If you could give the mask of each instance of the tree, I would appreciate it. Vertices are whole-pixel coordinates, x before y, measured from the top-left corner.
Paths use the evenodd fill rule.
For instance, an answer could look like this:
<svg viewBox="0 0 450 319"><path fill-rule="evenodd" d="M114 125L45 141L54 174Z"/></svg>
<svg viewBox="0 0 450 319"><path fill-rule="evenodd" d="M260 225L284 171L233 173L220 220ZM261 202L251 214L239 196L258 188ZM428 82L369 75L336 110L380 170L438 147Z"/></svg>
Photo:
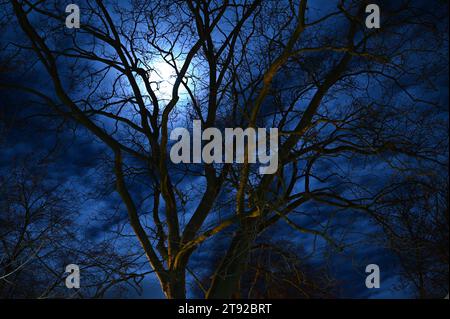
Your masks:
<svg viewBox="0 0 450 319"><path fill-rule="evenodd" d="M400 1L383 5L381 29L368 29L364 26L366 1L337 1L328 7L316 8L311 1L214 0L105 2L84 0L80 6L82 17L80 29L65 29L65 17L58 1L13 1L6 5L26 39L9 45L11 51L20 48L17 58L25 55L39 64L25 66L34 72L45 71L50 84L1 83L2 88L23 90L42 99L52 111L81 125L109 149L116 186L128 214L129 223L161 285L167 298L184 298L186 294L186 273L190 258L207 240L227 231L231 237L205 294L205 298L229 298L237 291L253 243L266 230L286 222L300 231L323 237L325 241L333 243L333 239L318 225L307 227L289 217L312 204L343 210L360 212L382 224L384 220L374 208L377 201L384 193L386 185L362 183L365 167L360 163L370 163L379 166L376 175L383 178L402 162L440 162L445 155L442 135L426 136L432 121L442 112L438 94L429 91L446 72L445 43L441 37L446 19L445 10L423 5L421 1ZM217 127L277 127L281 133L277 174L258 175L257 165L248 163L248 150L243 164L218 164L174 165L169 158L169 131L176 125L190 126L191 119L199 119L204 128ZM169 69L172 77L161 78L162 69ZM142 213L150 209L151 215Z"/></svg>
<svg viewBox="0 0 450 319"><path fill-rule="evenodd" d="M402 276L404 280L403 285L411 287L418 298L443 298L448 292L449 270L449 249L448 245L449 235L448 180L446 176L413 176L409 175L399 182L397 181L396 187L391 194L387 194L384 203L387 208L386 220L389 226L385 231L384 241L398 257Z"/></svg>
<svg viewBox="0 0 450 319"><path fill-rule="evenodd" d="M94 240L87 238L79 231L80 225L76 222L78 213L70 190L61 185L49 182L46 178L46 164L36 163L28 156L27 165L19 165L0 177L0 254L0 298L52 298L56 297L97 298L107 295L114 296L123 292L126 284L140 290L139 283L148 272L139 272L139 265L136 261L138 255L131 252L125 253L121 252L111 236L105 240ZM81 268L82 289L69 289L65 286L66 266L75 262Z"/></svg>
<svg viewBox="0 0 450 319"><path fill-rule="evenodd" d="M262 238L250 249L250 255L239 284L239 289L234 292L232 298L265 299L302 299L337 298L338 283L322 265L318 267L312 261L308 259L305 250L287 241L279 241L275 242L269 238ZM220 263L220 257L221 248L217 249L210 249L211 258L202 263L202 272L207 274ZM194 297L202 298L211 282L210 278L197 278L192 288Z"/></svg>

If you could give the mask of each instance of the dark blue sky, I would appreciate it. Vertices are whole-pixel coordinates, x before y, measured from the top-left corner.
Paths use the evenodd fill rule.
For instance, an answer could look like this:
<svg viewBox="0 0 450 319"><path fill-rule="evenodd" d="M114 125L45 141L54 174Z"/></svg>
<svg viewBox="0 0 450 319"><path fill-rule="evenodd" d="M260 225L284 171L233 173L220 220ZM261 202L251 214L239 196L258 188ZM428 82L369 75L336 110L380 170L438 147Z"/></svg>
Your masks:
<svg viewBox="0 0 450 319"><path fill-rule="evenodd" d="M86 130L72 122L63 121L53 114L42 116L49 108L38 103L36 98L11 90L0 90L1 143L0 160L0 174L7 174L15 164L28 158L39 160L51 154L48 178L67 185L81 195L79 224L86 226L82 229L90 240L95 241L117 225L126 221L127 215L114 191L114 185L108 175L104 159L111 155L107 149ZM305 227L316 227L328 224L329 234L346 248L340 253L327 246L325 240L306 234L300 234L285 223L281 222L266 234L275 241L287 241L297 245L305 256L309 256L307 262L314 267L320 268L325 263L332 276L339 284L339 297L354 298L408 298L414 296L409 288L398 289L399 280L399 260L387 249L382 247L380 238L381 228L361 213L349 210L339 210L318 205L308 205L301 208L308 214L293 216L293 220ZM353 162L347 162L343 168L360 183L368 187L382 187L389 177L388 165L378 160L366 161L356 157ZM18 65L10 64L13 68L17 68L18 72L0 73L0 82L10 82L27 85L31 84L36 88L51 92L51 88L42 68L36 64L32 69L23 69ZM411 88L423 99L439 100L441 105L448 105L448 79L442 76L436 80L438 86L430 90L424 86ZM204 243L192 257L191 263L197 269L204 269L206 277L210 266L210 252L216 244L217 239L213 238ZM365 268L367 264L378 264L381 269L381 288L369 290L365 286ZM152 275L144 281L144 293L138 297L163 297L158 283ZM319 16L330 10L330 0L311 1L310 10ZM21 33L16 30L10 30L2 35L1 45L12 39L17 40ZM145 186L139 183L133 190L137 197ZM347 96L342 96L336 100L343 104L347 103ZM418 58L413 56L410 63L420 65ZM130 246L136 247L137 243L135 239L129 238ZM406 98L398 92L398 102ZM196 179L186 180L186 188ZM322 162L319 167L326 169L327 162ZM376 100L382 100L378 93L374 91ZM416 1L417 5L423 5L428 1ZM130 292L130 297L136 297L135 292ZM437 55L430 54L428 58L433 59ZM448 59L448 45L443 45L447 50ZM447 21L442 21L442 25L446 25Z"/></svg>

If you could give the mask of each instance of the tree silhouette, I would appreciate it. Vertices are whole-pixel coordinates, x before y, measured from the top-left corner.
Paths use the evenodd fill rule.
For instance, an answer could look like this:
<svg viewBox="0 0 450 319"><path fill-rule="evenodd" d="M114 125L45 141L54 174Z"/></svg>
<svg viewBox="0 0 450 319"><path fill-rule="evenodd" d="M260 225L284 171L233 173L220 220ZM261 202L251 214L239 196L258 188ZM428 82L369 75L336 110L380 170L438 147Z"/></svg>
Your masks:
<svg viewBox="0 0 450 319"><path fill-rule="evenodd" d="M368 29L365 25L365 1L335 1L319 9L313 1L209 0L165 1L161 0L124 2L80 1L81 25L79 29L66 29L64 12L59 1L13 0L1 5L17 30L16 40L9 41L4 55L23 62L17 69L45 74L47 82L26 84L15 81L0 83L1 88L20 90L39 98L51 111L85 128L109 150L110 169L113 174L117 191L128 214L128 222L168 298L186 298L186 275L192 253L203 249L205 242L226 232L229 236L221 261L213 271L210 286L205 289L205 298L229 298L237 291L254 243L268 229L286 224L303 233L310 234L337 248L339 243L322 223L304 225L301 216L314 205L334 210L344 218L344 212L358 212L388 228L387 219L378 208L378 201L392 190L387 178L401 171L415 171L421 167L432 175L442 173L447 153L447 136L436 123L445 121L442 95L437 88L447 71L446 42L447 5L408 1L383 2L381 29ZM243 164L173 164L169 159L170 131L177 126L190 127L193 119L201 120L203 128L243 127L276 127L280 131L278 171L270 175L259 175L257 165L248 163L248 151ZM164 66L172 71L174 77L160 78Z"/></svg>

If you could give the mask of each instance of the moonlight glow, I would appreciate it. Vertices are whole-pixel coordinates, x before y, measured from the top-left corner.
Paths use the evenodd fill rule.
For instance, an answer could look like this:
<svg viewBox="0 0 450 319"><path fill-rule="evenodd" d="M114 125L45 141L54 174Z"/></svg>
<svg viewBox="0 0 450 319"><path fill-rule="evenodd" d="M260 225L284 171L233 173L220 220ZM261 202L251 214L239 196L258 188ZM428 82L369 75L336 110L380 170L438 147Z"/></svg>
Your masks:
<svg viewBox="0 0 450 319"><path fill-rule="evenodd" d="M149 71L150 79L153 84L153 88L156 92L158 96L164 99L168 99L171 97L173 86L175 82L176 77L176 73L171 65L164 61L157 61L153 66L153 70Z"/></svg>

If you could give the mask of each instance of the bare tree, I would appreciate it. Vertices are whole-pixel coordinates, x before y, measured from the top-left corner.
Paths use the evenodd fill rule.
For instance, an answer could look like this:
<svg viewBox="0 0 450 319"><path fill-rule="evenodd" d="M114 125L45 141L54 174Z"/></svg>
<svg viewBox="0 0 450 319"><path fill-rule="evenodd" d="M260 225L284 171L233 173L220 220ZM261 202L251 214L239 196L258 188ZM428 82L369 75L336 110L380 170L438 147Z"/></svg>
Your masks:
<svg viewBox="0 0 450 319"><path fill-rule="evenodd" d="M381 29L369 29L364 25L366 1L337 1L326 8L314 8L312 1L211 0L106 2L102 1L80 1L82 22L79 30L65 29L63 9L58 1L21 1L11 0L6 5L26 39L9 45L10 50L21 49L16 58L31 51L29 70L46 72L49 83L32 85L1 83L2 88L19 89L41 98L54 112L83 126L108 148L117 191L127 211L129 223L168 298L184 298L186 294L186 274L191 256L206 241L228 230L231 236L221 262L214 271L210 286L205 289L205 298L228 298L236 293L254 242L265 230L285 222L299 231L321 237L332 245L334 241L320 224L308 228L289 217L299 215L311 204L333 207L338 211L358 211L383 224L385 219L375 210L375 204L387 189L382 186L363 183L365 167L360 163L378 164L377 174L382 178L405 161L442 162L442 140L425 134L432 123L431 118L442 110L436 96L425 93L446 70L445 41L441 36L445 19L419 6L420 1L385 2ZM257 165L249 163L247 150L243 164L215 164L173 165L169 157L169 131L176 125L189 125L192 119L200 119L203 128L216 127L276 127L281 131L278 172L271 175L258 175ZM173 76L161 76L162 69L168 69Z"/></svg>
<svg viewBox="0 0 450 319"><path fill-rule="evenodd" d="M131 252L121 252L114 243L114 238L110 237L106 240L95 240L84 237L77 220L79 214L73 196L73 192L63 185L48 181L45 164L37 164L29 157L24 165L18 165L8 173L2 173L0 179L0 243L0 298L30 298L73 297L77 298L92 297L102 297L107 293L113 295L128 291L130 286L140 291L139 284L148 272L141 272L139 268L139 255ZM72 290L65 287L66 266L74 263L79 265L82 273L81 280L83 284L82 288Z"/></svg>
<svg viewBox="0 0 450 319"><path fill-rule="evenodd" d="M446 176L429 176L423 175L413 176L409 175L396 183L396 187L384 200L386 214L385 219L389 226L385 231L384 240L399 258L401 273L404 279L403 285L412 288L418 298L443 298L448 292L449 270L449 229L448 180Z"/></svg>
<svg viewBox="0 0 450 319"><path fill-rule="evenodd" d="M338 296L338 282L322 264L318 268L309 257L314 254L307 254L305 250L287 241L275 241L265 238L260 240L251 249L247 264L245 268L239 284L239 289L233 293L232 298L265 299L301 299L334 298ZM206 291L205 287L209 287L211 281L209 277L203 278L196 277L193 285L193 295L202 298ZM211 253L212 257L206 262L202 262L203 268L202 273L210 273L210 268L215 268L220 262L221 254L217 253ZM220 249L210 249L220 253Z"/></svg>

